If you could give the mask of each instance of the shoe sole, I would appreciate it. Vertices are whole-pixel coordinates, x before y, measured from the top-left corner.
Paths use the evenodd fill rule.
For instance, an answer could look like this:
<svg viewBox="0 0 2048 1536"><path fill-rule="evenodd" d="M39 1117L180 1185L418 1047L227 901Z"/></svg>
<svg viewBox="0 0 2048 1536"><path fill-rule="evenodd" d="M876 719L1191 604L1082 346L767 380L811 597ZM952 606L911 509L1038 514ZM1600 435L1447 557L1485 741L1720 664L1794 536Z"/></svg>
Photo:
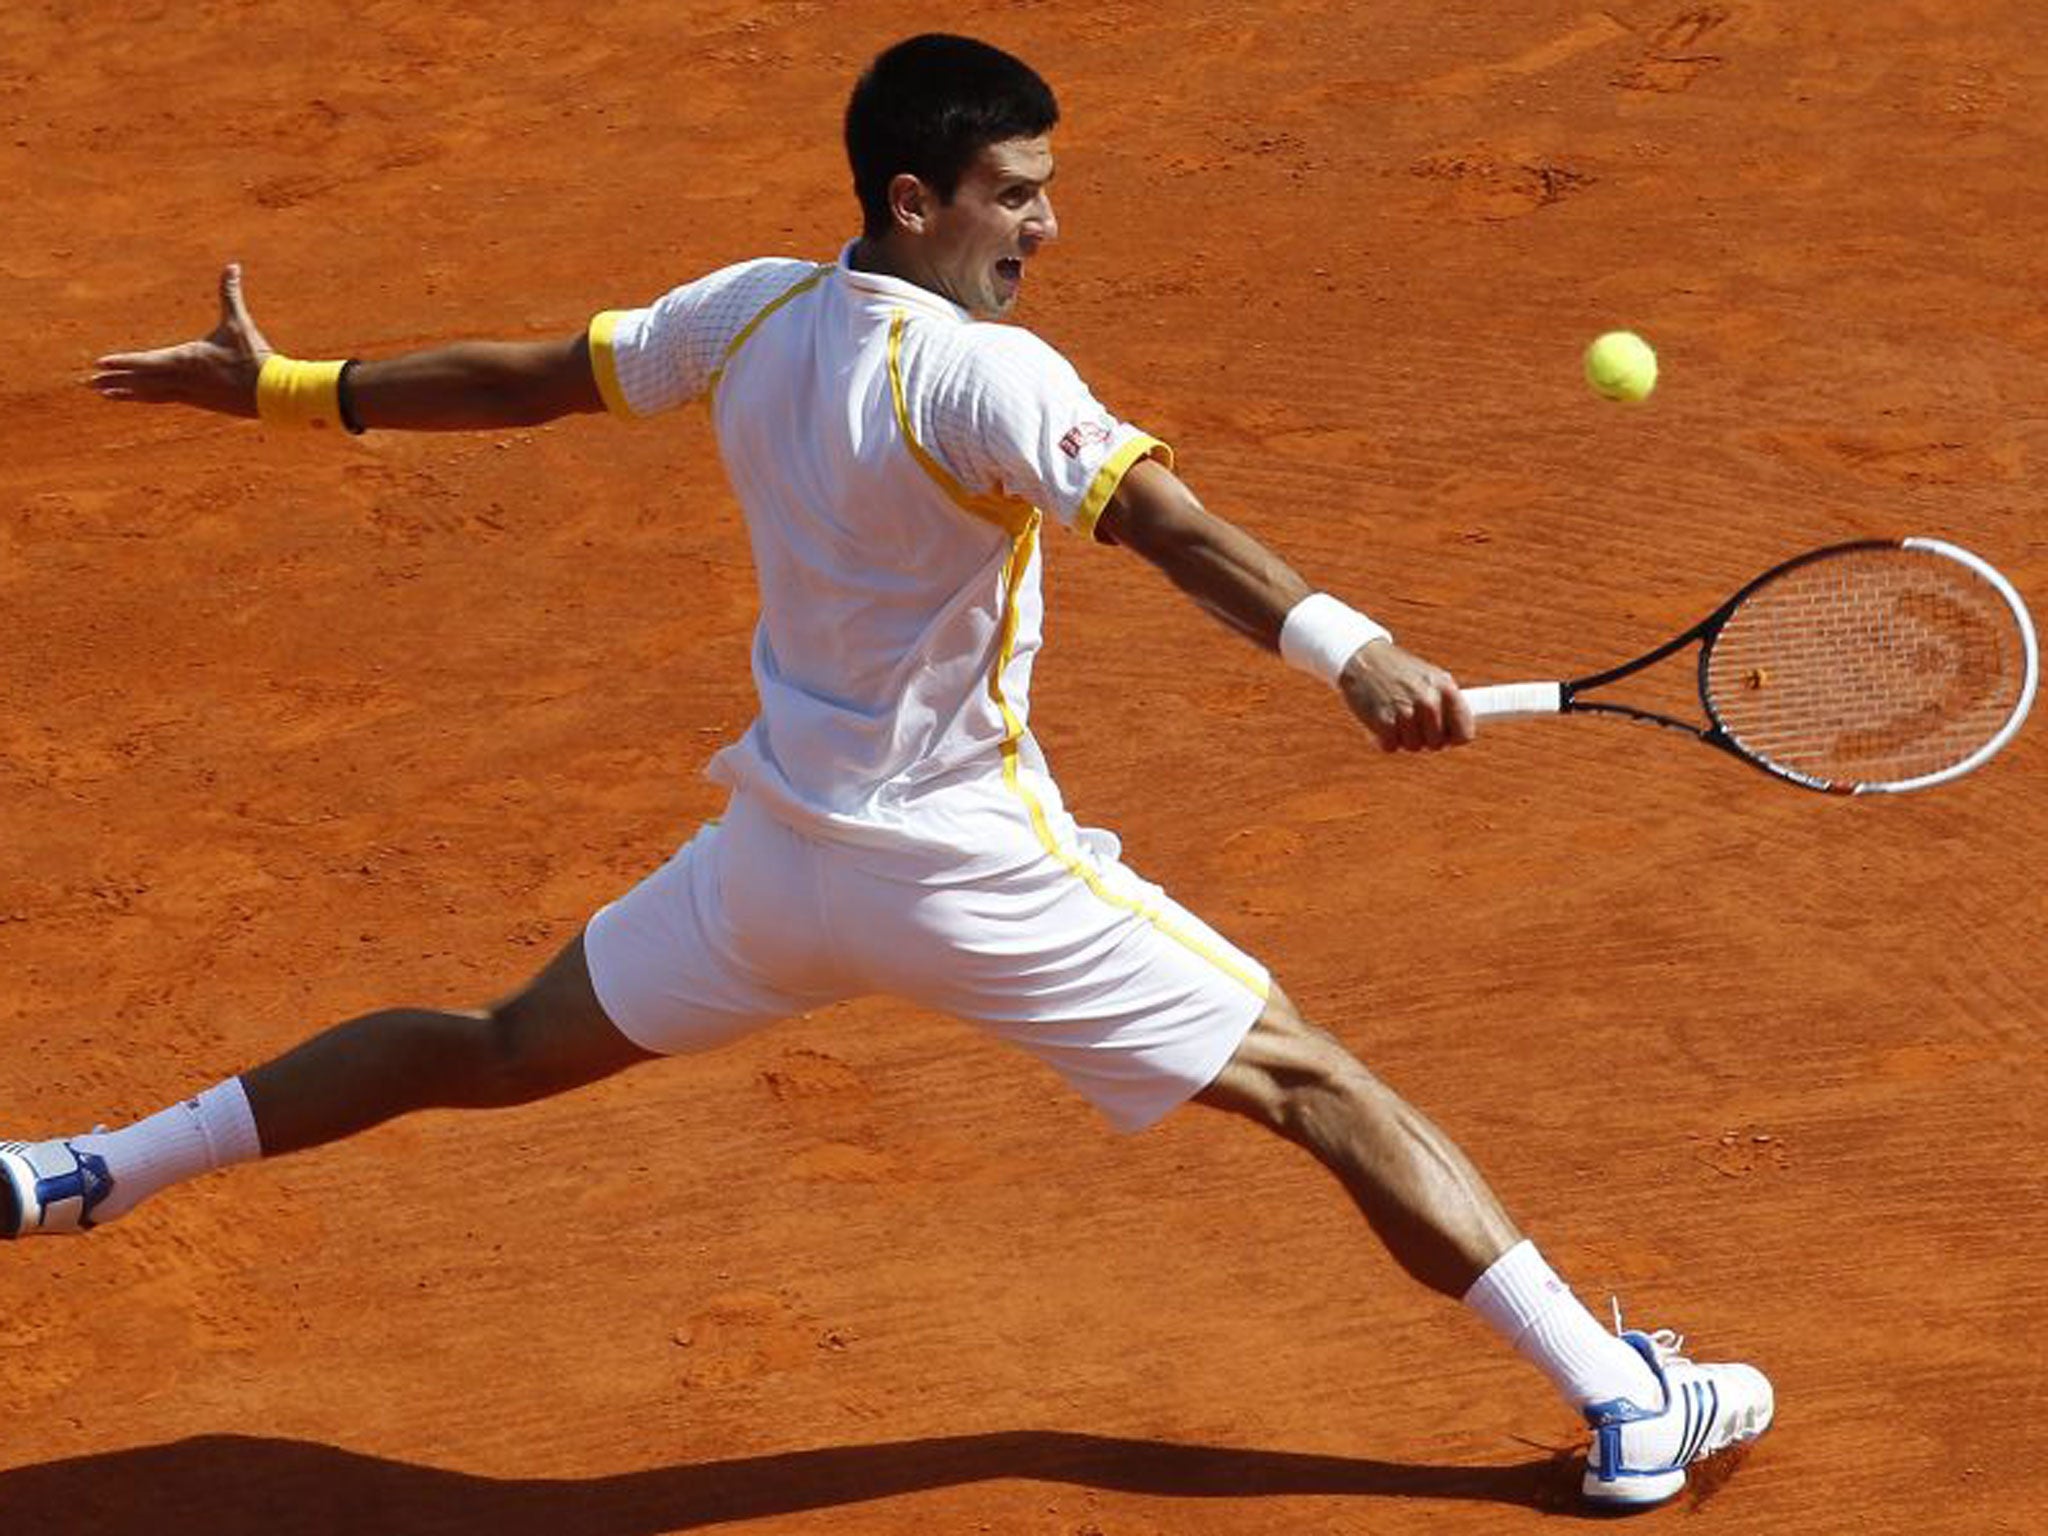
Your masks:
<svg viewBox="0 0 2048 1536"><path fill-rule="evenodd" d="M1618 1512L1648 1509L1667 1502L1684 1489L1687 1479L1685 1469L1668 1469L1660 1472L1641 1474L1623 1474L1612 1480L1604 1480L1589 1469L1582 1480L1582 1498L1595 1507Z"/></svg>
<svg viewBox="0 0 2048 1536"><path fill-rule="evenodd" d="M1609 1480L1588 1467L1582 1478L1581 1495L1590 1506L1617 1512L1647 1509L1669 1501L1685 1488L1690 1467L1751 1447L1769 1428L1775 1416L1775 1401L1764 1411L1763 1422L1683 1466L1642 1473L1624 1472Z"/></svg>

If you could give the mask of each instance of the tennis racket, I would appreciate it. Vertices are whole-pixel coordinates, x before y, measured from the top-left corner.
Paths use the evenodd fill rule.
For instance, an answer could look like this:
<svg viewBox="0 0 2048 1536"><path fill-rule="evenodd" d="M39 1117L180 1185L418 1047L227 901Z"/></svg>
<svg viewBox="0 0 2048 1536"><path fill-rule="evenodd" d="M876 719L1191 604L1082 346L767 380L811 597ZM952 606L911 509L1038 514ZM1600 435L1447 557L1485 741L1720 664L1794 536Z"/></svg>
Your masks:
<svg viewBox="0 0 2048 1536"><path fill-rule="evenodd" d="M1984 559L1939 539L1910 538L1842 543L1805 553L1765 571L1687 631L1622 666L1573 680L1465 688L1464 696L1481 721L1583 713L1608 714L1681 731L1793 784L1833 794L1895 793L1946 783L1982 765L2012 739L2028 713L2036 689L2039 649L2027 609L2011 583ZM1587 696L1697 643L1697 690L1705 725L1627 703Z"/></svg>

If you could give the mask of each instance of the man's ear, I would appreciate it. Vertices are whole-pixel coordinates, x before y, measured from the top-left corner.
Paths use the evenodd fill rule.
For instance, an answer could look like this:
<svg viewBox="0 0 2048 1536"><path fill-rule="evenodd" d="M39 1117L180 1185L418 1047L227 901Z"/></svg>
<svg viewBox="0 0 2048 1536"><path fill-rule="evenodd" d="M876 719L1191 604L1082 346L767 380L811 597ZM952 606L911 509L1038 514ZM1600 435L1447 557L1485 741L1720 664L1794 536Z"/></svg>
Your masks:
<svg viewBox="0 0 2048 1536"><path fill-rule="evenodd" d="M937 200L931 189L912 173L898 173L888 184L888 202L893 224L898 228L913 233L924 233L931 210Z"/></svg>

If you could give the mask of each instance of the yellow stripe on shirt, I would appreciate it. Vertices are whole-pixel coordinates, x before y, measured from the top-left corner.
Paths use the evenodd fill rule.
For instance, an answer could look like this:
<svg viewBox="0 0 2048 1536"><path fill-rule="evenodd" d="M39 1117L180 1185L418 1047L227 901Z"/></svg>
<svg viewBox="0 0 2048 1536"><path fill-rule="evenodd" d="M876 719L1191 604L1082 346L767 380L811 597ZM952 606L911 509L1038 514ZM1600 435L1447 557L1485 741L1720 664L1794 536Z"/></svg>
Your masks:
<svg viewBox="0 0 2048 1536"><path fill-rule="evenodd" d="M1161 910L1109 888L1099 873L1072 850L1061 847L1042 804L1021 774L1019 746L1026 728L1004 693L1002 680L1014 658L1020 619L1018 597L1035 557L1042 515L1037 508L1010 498L969 493L918 441L910 420L900 357L908 313L898 310L892 318L888 344L888 368L897 423L907 450L922 470L963 510L1010 532L1012 548L1004 570L997 652L987 683L988 694L1004 724L1000 749L1005 787L1022 803L1040 848L1104 902L1140 918L1264 1000L1270 995L1270 982L1169 921ZM1159 440L1141 434L1120 446L1090 484L1076 526L1089 534L1126 471L1141 457L1155 454L1171 465L1171 450Z"/></svg>
<svg viewBox="0 0 2048 1536"><path fill-rule="evenodd" d="M708 377L707 393L714 394L725 372L735 356L769 316L800 295L815 287L835 269L829 265L819 265L756 312L735 336Z"/></svg>
<svg viewBox="0 0 2048 1536"><path fill-rule="evenodd" d="M895 415L900 433L914 461L961 509L1010 533L1013 539L1036 527L1041 514L1027 503L1011 498L971 493L931 456L916 436L909 415L901 365L902 341L907 321L907 312L897 309L892 317L888 343L887 363Z"/></svg>
<svg viewBox="0 0 2048 1536"><path fill-rule="evenodd" d="M619 371L614 340L615 332L627 312L605 311L593 318L587 332L593 373L607 411L626 420L639 417L627 397ZM733 358L767 318L786 303L816 286L834 269L828 265L817 266L758 310L725 348L707 380L707 393L713 393Z"/></svg>
<svg viewBox="0 0 2048 1536"><path fill-rule="evenodd" d="M1035 555L1040 516L1035 508L1014 539L1005 577L997 656L988 681L988 692L1006 727L1000 747L1005 785L1023 804L1036 838L1043 850L1105 903L1135 915L1264 1000L1270 996L1270 981L1232 960L1199 937L1176 927L1161 910L1109 888L1096 870L1058 842L1042 803L1024 780L1020 768L1019 743L1026 730L1003 692L1002 678L1014 656L1019 619L1017 597Z"/></svg>

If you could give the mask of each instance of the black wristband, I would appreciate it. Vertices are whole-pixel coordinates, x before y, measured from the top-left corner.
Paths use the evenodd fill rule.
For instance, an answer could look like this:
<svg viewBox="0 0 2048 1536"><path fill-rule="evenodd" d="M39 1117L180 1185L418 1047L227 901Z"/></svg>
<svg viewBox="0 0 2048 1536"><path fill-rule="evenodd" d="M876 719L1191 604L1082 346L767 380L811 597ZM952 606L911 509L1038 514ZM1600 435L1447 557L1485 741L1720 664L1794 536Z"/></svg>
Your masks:
<svg viewBox="0 0 2048 1536"><path fill-rule="evenodd" d="M367 430L356 414L350 386L350 373L360 365L360 359L351 358L343 363L336 380L336 407L339 420L346 431L353 435L361 435Z"/></svg>

